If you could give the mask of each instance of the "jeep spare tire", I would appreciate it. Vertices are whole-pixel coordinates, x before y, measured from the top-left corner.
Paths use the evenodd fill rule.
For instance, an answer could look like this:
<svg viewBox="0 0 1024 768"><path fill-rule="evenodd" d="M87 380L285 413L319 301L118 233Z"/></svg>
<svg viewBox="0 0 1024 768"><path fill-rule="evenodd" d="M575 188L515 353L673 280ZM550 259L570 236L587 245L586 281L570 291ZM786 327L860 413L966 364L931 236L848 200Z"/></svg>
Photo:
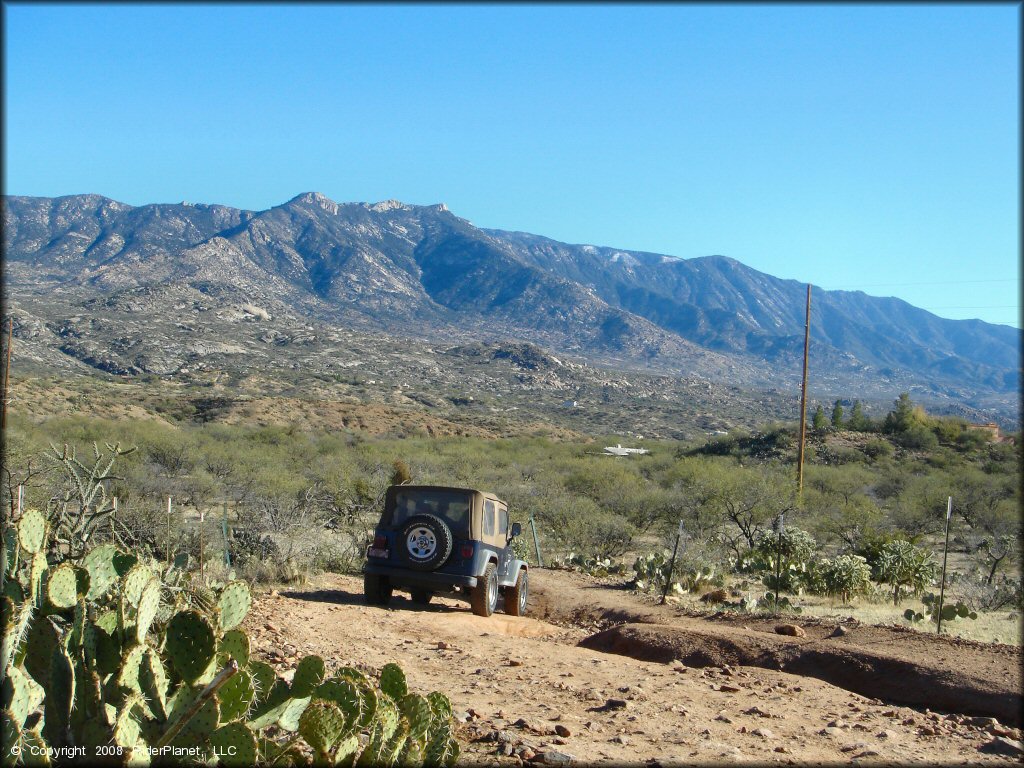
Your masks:
<svg viewBox="0 0 1024 768"><path fill-rule="evenodd" d="M414 516L402 526L397 544L401 556L412 569L425 571L434 570L446 562L451 554L453 546L453 538L450 528L443 520L433 515L424 514Z"/></svg>

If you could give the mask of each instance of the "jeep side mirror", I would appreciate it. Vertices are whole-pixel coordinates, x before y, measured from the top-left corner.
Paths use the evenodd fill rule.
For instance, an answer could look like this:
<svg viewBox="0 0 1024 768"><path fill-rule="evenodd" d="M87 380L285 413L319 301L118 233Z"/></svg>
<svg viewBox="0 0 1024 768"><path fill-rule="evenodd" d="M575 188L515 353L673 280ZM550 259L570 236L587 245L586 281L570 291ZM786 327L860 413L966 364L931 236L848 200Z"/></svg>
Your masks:
<svg viewBox="0 0 1024 768"><path fill-rule="evenodd" d="M510 531L509 540L513 539L521 534L522 530L521 524L518 522L513 522Z"/></svg>

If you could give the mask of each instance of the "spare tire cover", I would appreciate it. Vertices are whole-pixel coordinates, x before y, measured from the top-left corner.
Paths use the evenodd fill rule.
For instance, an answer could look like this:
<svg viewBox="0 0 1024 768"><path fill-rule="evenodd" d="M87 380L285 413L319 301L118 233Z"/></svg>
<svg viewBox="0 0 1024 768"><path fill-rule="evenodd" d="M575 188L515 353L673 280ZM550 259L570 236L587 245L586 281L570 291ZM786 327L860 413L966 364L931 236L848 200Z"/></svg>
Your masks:
<svg viewBox="0 0 1024 768"><path fill-rule="evenodd" d="M411 517L401 528L397 544L401 558L413 569L426 571L436 569L448 560L453 548L453 537L449 526L439 517L427 513Z"/></svg>

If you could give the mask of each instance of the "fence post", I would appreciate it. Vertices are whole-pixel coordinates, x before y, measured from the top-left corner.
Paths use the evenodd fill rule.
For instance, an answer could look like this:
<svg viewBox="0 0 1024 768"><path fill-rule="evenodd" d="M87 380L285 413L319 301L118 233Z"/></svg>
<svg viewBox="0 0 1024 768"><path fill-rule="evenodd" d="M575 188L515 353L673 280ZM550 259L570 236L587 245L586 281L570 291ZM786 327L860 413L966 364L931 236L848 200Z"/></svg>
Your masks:
<svg viewBox="0 0 1024 768"><path fill-rule="evenodd" d="M538 567L543 567L538 537L534 520L533 514L531 511L529 520L531 527L535 548L538 565Z"/></svg>
<svg viewBox="0 0 1024 768"><path fill-rule="evenodd" d="M937 634L941 633L942 613L944 598L944 591L949 538L949 527L952 509L952 496L947 498L947 509L945 525L945 539L941 581L938 611Z"/></svg>
<svg viewBox="0 0 1024 768"><path fill-rule="evenodd" d="M778 520L778 538L777 545L776 576L774 602L774 611L776 615L778 614L781 586L781 566L782 544L782 539L784 527L784 513L780 512Z"/></svg>
<svg viewBox="0 0 1024 768"><path fill-rule="evenodd" d="M204 544L205 537L204 534L204 528L205 512L201 510L199 512L199 548L200 570L200 575L202 583L205 585L205 567Z"/></svg>
<svg viewBox="0 0 1024 768"><path fill-rule="evenodd" d="M230 545L228 535L228 503L226 500L223 504L223 524L222 526L224 542L224 546L225 564L230 570L231 566Z"/></svg>
<svg viewBox="0 0 1024 768"><path fill-rule="evenodd" d="M171 524L172 502L172 496L167 496L167 525L166 548L166 564L168 568L171 562Z"/></svg>
<svg viewBox="0 0 1024 768"><path fill-rule="evenodd" d="M679 543L683 528L683 521L680 520L675 541L669 569L666 577L661 600L661 604L667 603L667 594L674 569Z"/></svg>

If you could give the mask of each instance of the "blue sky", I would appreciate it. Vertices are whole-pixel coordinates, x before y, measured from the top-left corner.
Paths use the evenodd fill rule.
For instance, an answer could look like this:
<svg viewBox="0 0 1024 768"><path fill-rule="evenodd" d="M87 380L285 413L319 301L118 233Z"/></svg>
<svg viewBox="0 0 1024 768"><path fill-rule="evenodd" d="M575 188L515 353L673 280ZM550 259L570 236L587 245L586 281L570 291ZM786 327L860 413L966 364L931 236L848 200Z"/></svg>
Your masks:
<svg viewBox="0 0 1024 768"><path fill-rule="evenodd" d="M417 204L442 203L479 226L527 231L570 242L606 245L691 257L721 253L779 277L900 298L944 316L1020 325L1019 5L437 5L40 5L5 3L4 192L50 196L92 192L133 204L189 200L262 210L313 189L341 202L395 198Z"/></svg>

